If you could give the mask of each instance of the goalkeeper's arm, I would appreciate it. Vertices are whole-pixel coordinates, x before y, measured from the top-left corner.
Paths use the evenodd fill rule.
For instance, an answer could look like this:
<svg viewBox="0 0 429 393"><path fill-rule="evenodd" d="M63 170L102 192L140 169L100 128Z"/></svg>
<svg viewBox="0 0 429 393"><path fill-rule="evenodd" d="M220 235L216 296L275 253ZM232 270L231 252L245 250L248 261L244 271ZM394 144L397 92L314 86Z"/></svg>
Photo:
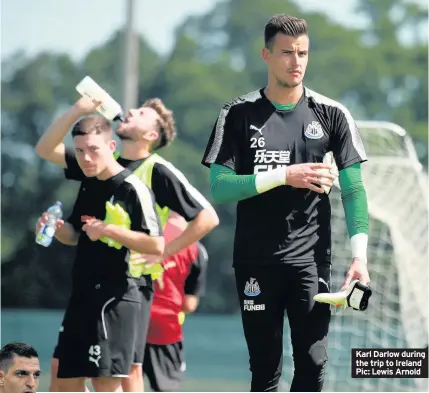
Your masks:
<svg viewBox="0 0 429 393"><path fill-rule="evenodd" d="M346 222L349 236L351 240L352 257L357 258L366 263L367 259L368 227L369 229L368 209L366 192L362 181L360 164L358 163L339 171L339 181L341 189L341 196L344 209Z"/></svg>
<svg viewBox="0 0 429 393"><path fill-rule="evenodd" d="M211 193L215 202L219 204L236 202L242 200L255 196L265 191L285 184L285 179L284 168L280 171L276 170L269 172L263 172L258 174L246 175L237 175L236 172L222 165L212 164L210 168L210 179Z"/></svg>
<svg viewBox="0 0 429 393"><path fill-rule="evenodd" d="M228 203L235 202L249 198L268 191L277 187L287 185L299 188L306 188L321 193L325 192L321 186L330 187L336 176L330 173L326 173L320 176L320 170L331 168L331 165L323 163L305 163L288 166L285 171L285 168L280 167L270 171L249 175L239 175L233 170L221 165L212 164L210 168L210 178L211 192L215 203Z"/></svg>

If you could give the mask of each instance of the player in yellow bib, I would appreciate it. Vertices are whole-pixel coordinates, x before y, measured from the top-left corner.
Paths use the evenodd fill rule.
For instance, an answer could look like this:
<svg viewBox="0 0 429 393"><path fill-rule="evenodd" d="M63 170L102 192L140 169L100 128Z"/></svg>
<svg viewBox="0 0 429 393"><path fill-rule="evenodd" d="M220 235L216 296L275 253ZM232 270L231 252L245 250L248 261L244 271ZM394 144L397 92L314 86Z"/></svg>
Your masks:
<svg viewBox="0 0 429 393"><path fill-rule="evenodd" d="M168 145L174 140L176 133L174 120L172 111L168 110L159 98L148 99L140 108L131 109L125 117L125 121L118 126L117 133L122 142L119 156L116 158L119 164L133 171L152 191L155 197L156 207L162 226L166 223L170 210L177 212L190 223L181 235L166 245L164 255L160 258L155 259L151 256L146 255L142 256L133 255L130 262L130 269L134 274L138 274L137 270L142 269L141 273L148 273L146 269L148 265L140 265L142 261L158 262L178 252L184 248L198 241L218 225L219 221L215 210L201 193L192 186L183 174L169 162L152 151ZM69 130L81 117L94 112L99 103L95 103L84 97L78 100L69 110L57 119L40 139L36 147L36 151L39 156L64 168L66 178L81 181L86 177L77 163L75 152L65 146L64 139ZM131 371L130 378L124 378L123 385L124 391L142 391L143 383L141 367L144 351L144 344L149 321L143 323L139 346L136 351L135 364ZM144 293L148 304L151 300L151 293Z"/></svg>

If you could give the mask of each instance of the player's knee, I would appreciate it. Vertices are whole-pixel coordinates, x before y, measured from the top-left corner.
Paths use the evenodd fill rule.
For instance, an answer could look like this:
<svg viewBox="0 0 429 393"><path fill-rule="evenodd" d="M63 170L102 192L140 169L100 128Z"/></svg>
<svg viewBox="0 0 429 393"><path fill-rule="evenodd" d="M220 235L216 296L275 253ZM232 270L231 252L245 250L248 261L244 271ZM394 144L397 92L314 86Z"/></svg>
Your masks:
<svg viewBox="0 0 429 393"><path fill-rule="evenodd" d="M57 379L57 383L58 392L77 392L86 391L85 386L85 379L83 378L68 378L66 379Z"/></svg>
<svg viewBox="0 0 429 393"><path fill-rule="evenodd" d="M121 387L122 378L112 377L99 377L97 378L93 378L92 380L92 384L96 392L118 392L122 391L122 385Z"/></svg>
<svg viewBox="0 0 429 393"><path fill-rule="evenodd" d="M298 374L302 371L306 373L317 373L322 371L328 359L327 354L327 349L325 345L321 344L317 344L310 347L308 351L303 350L299 350L294 353L294 359L295 369Z"/></svg>
<svg viewBox="0 0 429 393"><path fill-rule="evenodd" d="M312 366L316 368L323 368L325 365L328 359L326 346L321 344L317 344L319 345L312 346L309 351L309 361L311 365Z"/></svg>
<svg viewBox="0 0 429 393"><path fill-rule="evenodd" d="M142 370L142 365L136 363L132 365L131 368L129 376L141 376L143 371Z"/></svg>
<svg viewBox="0 0 429 393"><path fill-rule="evenodd" d="M144 392L144 384L142 368L141 364L132 364L130 372L128 378L122 378L121 386L123 392Z"/></svg>

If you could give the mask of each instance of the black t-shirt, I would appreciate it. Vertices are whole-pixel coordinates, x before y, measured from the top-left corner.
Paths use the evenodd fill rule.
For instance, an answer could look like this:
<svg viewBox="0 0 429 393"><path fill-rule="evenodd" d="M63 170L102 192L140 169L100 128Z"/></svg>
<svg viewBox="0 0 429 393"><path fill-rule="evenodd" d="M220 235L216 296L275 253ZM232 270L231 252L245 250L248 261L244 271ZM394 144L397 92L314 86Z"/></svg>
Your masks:
<svg viewBox="0 0 429 393"><path fill-rule="evenodd" d="M106 202L110 201L113 205L118 204L128 213L131 221L130 229L139 232L143 232L151 236L162 236L162 230L159 217L156 213L154 198L152 192L133 174L127 168L106 181L101 181L94 178L82 182L71 214L67 221L73 225L74 229L80 233L73 271L73 296L86 296L99 289L104 293L118 297L138 299L139 295L136 289L140 286L152 286L151 276L143 276L137 279L132 277L129 273L128 265L130 250L124 246L119 250L100 241L91 241L82 228L84 224L81 217L88 216L103 220L106 216Z"/></svg>
<svg viewBox="0 0 429 393"><path fill-rule="evenodd" d="M189 295L202 296L205 292L206 281L208 262L208 255L207 251L203 245L199 242L197 242L198 253L196 261L191 265L191 268L187 278L186 278L184 291L185 295Z"/></svg>
<svg viewBox="0 0 429 393"><path fill-rule="evenodd" d="M337 102L305 88L303 96L294 109L282 111L276 109L264 94L264 89L249 93L233 100L224 105L214 126L202 161L203 165L210 167L213 163L228 167L240 175L253 174L273 169L280 166L311 162L322 162L325 153L332 151L339 170L360 162L366 161L366 154L356 124L348 110ZM331 260L331 233L330 224L331 214L329 196L306 189L299 189L288 186L282 186L256 196L240 201L237 206L237 219L234 252L234 265L262 265L283 263L315 262L319 263Z"/></svg>
<svg viewBox="0 0 429 393"><path fill-rule="evenodd" d="M210 204L200 192L193 187L182 173L170 163L163 163L155 162L152 174L152 190L155 196L156 203L162 208L166 206L170 209L178 213L188 221L192 221L198 214L202 210ZM67 167L65 170L65 175L67 179L82 181L86 181L87 179L78 165L74 151L70 149L66 149L66 159ZM132 161L118 157L118 163L132 171L136 170L146 159Z"/></svg>

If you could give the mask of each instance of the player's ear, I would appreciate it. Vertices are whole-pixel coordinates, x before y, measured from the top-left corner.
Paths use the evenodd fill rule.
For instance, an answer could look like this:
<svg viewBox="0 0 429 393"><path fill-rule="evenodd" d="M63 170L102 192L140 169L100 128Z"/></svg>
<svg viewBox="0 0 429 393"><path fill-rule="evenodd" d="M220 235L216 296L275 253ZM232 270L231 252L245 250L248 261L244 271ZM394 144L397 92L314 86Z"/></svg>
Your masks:
<svg viewBox="0 0 429 393"><path fill-rule="evenodd" d="M152 141L156 141L160 137L160 133L156 130L151 130L153 131L150 131L145 135L147 140Z"/></svg>
<svg viewBox="0 0 429 393"><path fill-rule="evenodd" d="M113 151L111 152L115 152L117 144L115 140L110 140L109 143L109 148Z"/></svg>
<svg viewBox="0 0 429 393"><path fill-rule="evenodd" d="M5 372L2 370L0 370L0 387L2 390L4 386Z"/></svg>
<svg viewBox="0 0 429 393"><path fill-rule="evenodd" d="M263 47L261 51L261 55L265 63L268 63L270 53L271 53L269 49L265 47Z"/></svg>

